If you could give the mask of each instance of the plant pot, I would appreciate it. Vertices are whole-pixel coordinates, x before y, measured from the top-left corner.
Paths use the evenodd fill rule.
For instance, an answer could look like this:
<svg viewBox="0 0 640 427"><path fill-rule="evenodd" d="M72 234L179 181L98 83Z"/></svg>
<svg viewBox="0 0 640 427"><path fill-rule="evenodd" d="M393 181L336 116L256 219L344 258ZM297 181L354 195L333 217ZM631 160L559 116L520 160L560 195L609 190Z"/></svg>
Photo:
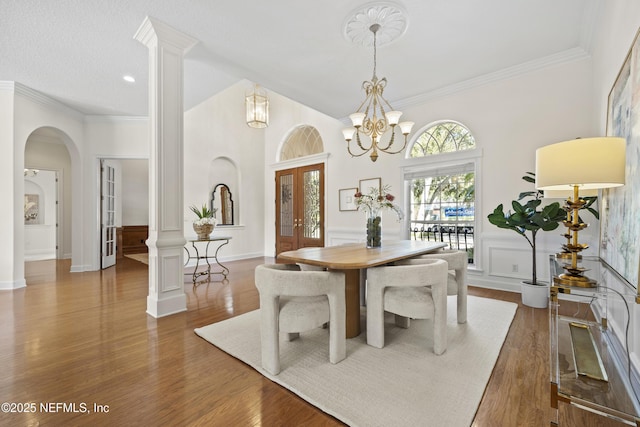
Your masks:
<svg viewBox="0 0 640 427"><path fill-rule="evenodd" d="M193 228L197 235L199 241L200 240L208 240L210 235L213 231L214 227L214 224L208 224L198 225L194 223Z"/></svg>
<svg viewBox="0 0 640 427"><path fill-rule="evenodd" d="M522 303L527 306L535 308L545 308L548 306L549 292L549 284L542 282L538 282L538 284L533 284L523 281L521 284Z"/></svg>

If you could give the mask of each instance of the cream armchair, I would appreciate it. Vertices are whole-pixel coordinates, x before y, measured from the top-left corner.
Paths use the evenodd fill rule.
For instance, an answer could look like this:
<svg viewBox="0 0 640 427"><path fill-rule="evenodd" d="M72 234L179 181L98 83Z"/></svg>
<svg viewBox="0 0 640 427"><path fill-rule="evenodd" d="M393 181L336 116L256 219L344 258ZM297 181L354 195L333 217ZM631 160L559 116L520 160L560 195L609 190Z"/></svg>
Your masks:
<svg viewBox="0 0 640 427"><path fill-rule="evenodd" d="M301 271L299 266L284 264L265 264L255 268L255 283L260 295L261 331L262 367L271 374L276 375L280 372L279 349L280 332L286 334L284 338L290 341L299 337L299 333L319 327L329 322L329 358L331 363L338 363L346 357L345 285L345 277L343 273L323 271Z"/></svg>
<svg viewBox="0 0 640 427"><path fill-rule="evenodd" d="M449 272L447 284L447 291L448 295L457 295L457 322L461 324L466 323L467 319L467 305L468 285L467 278L468 256L465 251L455 250L441 250L436 252L407 259L396 262L397 265L412 265L421 263L422 260L441 259L445 260L448 265Z"/></svg>
<svg viewBox="0 0 640 427"><path fill-rule="evenodd" d="M447 263L443 260L424 260L421 264L378 267L367 269L367 344L379 348L384 347L385 340L384 333L384 311L394 313L396 325L405 328L410 327L410 319L433 319L434 353L440 356L447 348L447 290Z"/></svg>

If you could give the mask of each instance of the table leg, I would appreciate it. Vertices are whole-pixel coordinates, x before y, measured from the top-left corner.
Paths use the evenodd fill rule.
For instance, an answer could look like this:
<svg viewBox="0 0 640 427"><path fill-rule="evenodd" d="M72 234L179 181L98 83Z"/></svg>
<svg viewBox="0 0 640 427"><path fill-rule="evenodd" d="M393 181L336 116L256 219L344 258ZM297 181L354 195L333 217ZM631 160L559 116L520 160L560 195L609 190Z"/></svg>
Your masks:
<svg viewBox="0 0 640 427"><path fill-rule="evenodd" d="M352 338L356 337L361 333L360 320L360 269L351 269L342 271L345 273L345 291L346 313L346 338Z"/></svg>

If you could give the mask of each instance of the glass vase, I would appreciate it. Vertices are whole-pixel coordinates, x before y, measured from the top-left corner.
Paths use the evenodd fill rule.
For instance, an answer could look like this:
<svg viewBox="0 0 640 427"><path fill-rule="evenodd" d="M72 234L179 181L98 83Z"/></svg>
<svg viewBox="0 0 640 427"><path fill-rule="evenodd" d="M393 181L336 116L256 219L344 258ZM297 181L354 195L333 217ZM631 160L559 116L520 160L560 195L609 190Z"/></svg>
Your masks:
<svg viewBox="0 0 640 427"><path fill-rule="evenodd" d="M381 247L381 218L379 214L378 210L372 210L367 213L366 238L366 248L372 248Z"/></svg>

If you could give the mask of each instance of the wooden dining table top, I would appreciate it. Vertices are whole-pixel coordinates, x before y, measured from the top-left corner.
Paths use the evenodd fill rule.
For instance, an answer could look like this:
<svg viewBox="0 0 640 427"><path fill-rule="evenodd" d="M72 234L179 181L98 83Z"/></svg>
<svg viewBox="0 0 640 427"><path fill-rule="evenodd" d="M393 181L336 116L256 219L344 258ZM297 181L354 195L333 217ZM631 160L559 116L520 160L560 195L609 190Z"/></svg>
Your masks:
<svg viewBox="0 0 640 427"><path fill-rule="evenodd" d="M339 270L362 269L385 264L395 261L431 252L448 245L443 242L435 242L408 240L393 240L391 241L383 241L381 247L373 248L367 248L364 243L352 243L334 246L322 247L308 247L280 253L276 258L281 261L297 262Z"/></svg>

